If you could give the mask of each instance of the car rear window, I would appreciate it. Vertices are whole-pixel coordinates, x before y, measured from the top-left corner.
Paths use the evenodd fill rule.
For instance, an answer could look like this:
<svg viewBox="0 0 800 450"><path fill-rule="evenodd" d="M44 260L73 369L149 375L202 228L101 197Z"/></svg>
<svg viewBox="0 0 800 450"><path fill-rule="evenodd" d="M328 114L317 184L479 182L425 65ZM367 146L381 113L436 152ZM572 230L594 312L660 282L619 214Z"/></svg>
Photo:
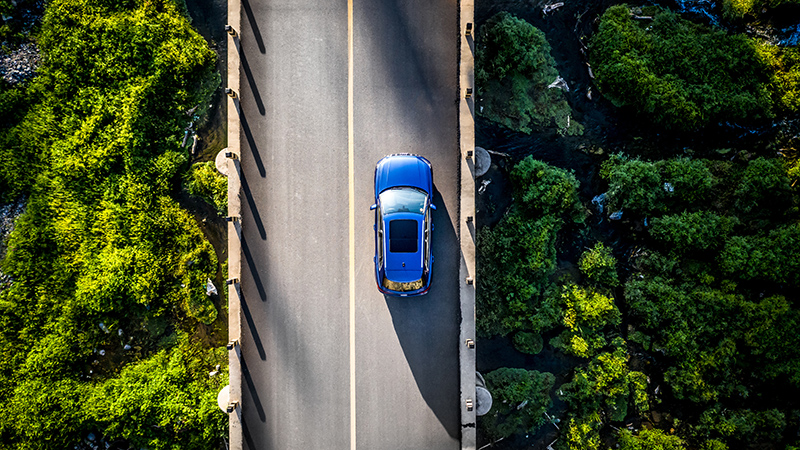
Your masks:
<svg viewBox="0 0 800 450"><path fill-rule="evenodd" d="M412 253L417 251L418 239L418 221L409 219L397 219L389 221L389 229L390 251L394 253Z"/></svg>

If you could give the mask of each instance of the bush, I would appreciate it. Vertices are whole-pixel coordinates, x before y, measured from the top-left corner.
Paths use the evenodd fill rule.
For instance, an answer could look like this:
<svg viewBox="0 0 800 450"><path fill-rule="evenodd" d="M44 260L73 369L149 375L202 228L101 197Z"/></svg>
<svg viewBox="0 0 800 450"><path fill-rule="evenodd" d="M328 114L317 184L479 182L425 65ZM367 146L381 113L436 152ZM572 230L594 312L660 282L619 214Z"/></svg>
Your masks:
<svg viewBox="0 0 800 450"><path fill-rule="evenodd" d="M615 422L623 420L627 414L627 404L630 393L629 370L627 364L627 353L624 341L620 338L615 338L612 344L614 351L599 354L589 363L588 368L576 368L572 380L559 388L559 393L567 402L575 414L584 417L597 412L598 408L605 408Z"/></svg>
<svg viewBox="0 0 800 450"><path fill-rule="evenodd" d="M590 59L597 81L605 96L618 106L629 106L666 129L693 130L718 121L753 119L772 116L773 104L770 97L770 74L753 41L744 36L729 35L722 31L693 24L664 9L653 9L653 22L634 21L627 6L619 5L608 8L602 17L599 28L590 41Z"/></svg>
<svg viewBox="0 0 800 450"><path fill-rule="evenodd" d="M540 332L551 327L557 322L558 308L550 293L556 286L548 279L555 269L555 236L563 223L559 220L549 216L534 220L525 219L516 210L511 212L493 229L483 228L478 235L477 249L479 253L476 326L482 336L504 335L517 330L529 330Z"/></svg>
<svg viewBox="0 0 800 450"><path fill-rule="evenodd" d="M516 332L513 339L513 346L520 352L533 355L540 353L543 347L543 339L541 334L524 331Z"/></svg>
<svg viewBox="0 0 800 450"><path fill-rule="evenodd" d="M579 259L578 266L582 274L591 282L612 287L619 285L619 281L616 269L616 260L611 253L611 249L599 241L592 249L583 253Z"/></svg>
<svg viewBox="0 0 800 450"><path fill-rule="evenodd" d="M670 215L653 219L650 232L653 237L668 244L676 253L681 254L691 251L704 252L721 248L732 232L734 227L739 222L736 218L722 217L714 213L706 211L692 213L687 212L677 215Z"/></svg>
<svg viewBox="0 0 800 450"><path fill-rule="evenodd" d="M556 444L556 448L560 450L600 450L601 439L599 431L602 426L599 415L595 413L587 415L587 416L570 418L564 430L565 439L559 439Z"/></svg>
<svg viewBox="0 0 800 450"><path fill-rule="evenodd" d="M515 190L515 200L527 214L535 218L543 216L563 217L581 223L584 219L584 211L578 196L579 183L573 173L553 166L528 156L516 165L510 174Z"/></svg>
<svg viewBox="0 0 800 450"><path fill-rule="evenodd" d="M227 190L227 178L218 172L213 161L194 164L184 177L185 186L189 194L199 196L215 207L220 215L227 215L227 205L228 201Z"/></svg>
<svg viewBox="0 0 800 450"><path fill-rule="evenodd" d="M527 22L507 12L500 12L488 20L478 31L475 60L475 75L480 107L478 113L512 130L528 133L532 131L529 125L546 126L555 125L560 133L570 135L582 134L584 127L571 118L571 110L561 90L546 88L559 76L550 52L550 47L543 33Z"/></svg>
<svg viewBox="0 0 800 450"><path fill-rule="evenodd" d="M792 195L786 170L781 161L776 159L757 158L749 162L741 177L735 192L737 209L745 213L757 212L764 216L783 215L787 209L792 206Z"/></svg>
<svg viewBox="0 0 800 450"><path fill-rule="evenodd" d="M563 304L563 323L567 329L556 338L551 340L551 344L569 354L587 358L592 356L600 349L606 345L606 340L600 330L609 325L616 326L621 322L621 315L614 303L614 299L606 296L592 289L587 289L571 284L563 287L561 297Z"/></svg>
<svg viewBox="0 0 800 450"><path fill-rule="evenodd" d="M205 281L217 272L217 256L192 218L171 198L189 153L179 146L188 110L207 103L219 80L213 73L215 56L201 36L190 27L182 2L170 0L127 1L51 0L47 4L38 41L43 57L38 76L21 92L4 91L0 132L0 187L14 195L26 194L28 202L9 239L3 270L15 279L0 297L0 345L4 366L0 371L0 434L3 448L71 448L90 430L151 448L210 448L218 443L228 419L214 407L217 386L207 377L215 362L225 365L226 355L203 347L180 344L182 329L197 330L198 322L211 323L218 313L204 291Z"/></svg>
<svg viewBox="0 0 800 450"><path fill-rule="evenodd" d="M719 183L724 182L713 175L709 167L715 162L704 160L692 160L685 158L648 162L618 154L603 162L600 174L610 183L607 195L609 213L621 210L626 210L645 215L668 212L675 209L702 208L711 197L712 189Z"/></svg>
<svg viewBox="0 0 800 450"><path fill-rule="evenodd" d="M784 413L776 409L757 411L746 409L729 409L717 404L703 412L694 431L705 439L712 438L721 439L727 441L736 448L737 447L758 444L763 447L773 444L778 444L782 439L784 430L787 424Z"/></svg>
<svg viewBox="0 0 800 450"><path fill-rule="evenodd" d="M481 429L493 440L508 437L515 433L533 433L546 422L544 414L552 404L549 393L555 380L554 376L550 373L531 370L508 368L501 368L489 373L485 376L487 388L492 394L493 400L491 409L487 414L479 418Z"/></svg>
<svg viewBox="0 0 800 450"><path fill-rule="evenodd" d="M800 286L800 260L796 256L796 252L800 245L800 224L790 224L773 230L763 235L751 236L734 236L727 241L720 257L720 267L727 275L733 275L746 280L761 280L788 284L792 286Z"/></svg>
<svg viewBox="0 0 800 450"><path fill-rule="evenodd" d="M722 5L722 9L723 17L729 20L741 19L748 15L751 18L757 18L762 15L762 11L766 9L772 9L784 5L799 4L798 0L723 0Z"/></svg>
<svg viewBox="0 0 800 450"><path fill-rule="evenodd" d="M669 435L658 429L642 429L637 436L627 430L623 429L620 433L618 442L620 450L683 450L686 448L683 441L677 436Z"/></svg>

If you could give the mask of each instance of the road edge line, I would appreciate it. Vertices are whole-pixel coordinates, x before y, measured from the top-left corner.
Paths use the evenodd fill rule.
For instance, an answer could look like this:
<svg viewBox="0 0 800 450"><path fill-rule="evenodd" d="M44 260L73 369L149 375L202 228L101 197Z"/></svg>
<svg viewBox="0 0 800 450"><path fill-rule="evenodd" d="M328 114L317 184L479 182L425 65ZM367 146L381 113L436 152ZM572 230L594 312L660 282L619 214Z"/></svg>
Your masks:
<svg viewBox="0 0 800 450"><path fill-rule="evenodd" d="M353 34L353 0L348 0L348 141L348 171L349 227L349 351L350 377L350 450L356 450L356 410L355 359L355 208L354 163L354 57Z"/></svg>

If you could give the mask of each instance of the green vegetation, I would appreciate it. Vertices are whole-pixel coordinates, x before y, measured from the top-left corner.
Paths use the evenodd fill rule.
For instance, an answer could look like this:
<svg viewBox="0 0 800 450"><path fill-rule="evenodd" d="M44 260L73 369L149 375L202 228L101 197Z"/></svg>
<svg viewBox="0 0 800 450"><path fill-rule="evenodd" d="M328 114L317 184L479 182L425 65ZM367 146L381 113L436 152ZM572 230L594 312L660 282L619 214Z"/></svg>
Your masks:
<svg viewBox="0 0 800 450"><path fill-rule="evenodd" d="M200 197L215 207L220 215L227 215L227 206L228 202L227 191L227 178L220 174L216 169L214 161L208 161L194 164L184 177L184 183L185 187L189 193Z"/></svg>
<svg viewBox="0 0 800 450"><path fill-rule="evenodd" d="M507 368L502 368L487 374L485 378L487 387L492 394L493 400L491 410L479 419L480 426L492 439L505 438L516 432L533 433L547 421L544 414L551 405L549 393L553 386L555 378L551 373Z"/></svg>
<svg viewBox="0 0 800 450"><path fill-rule="evenodd" d="M572 112L561 89L547 87L559 77L550 51L550 46L542 32L525 21L505 12L500 12L488 20L479 30L475 58L475 76L479 102L479 114L512 130L531 133L531 125L546 127L555 125L561 135L581 135L584 127L572 118Z"/></svg>
<svg viewBox="0 0 800 450"><path fill-rule="evenodd" d="M722 0L722 11L724 16L728 19L741 19L747 16L757 19L761 14L762 10L775 8L786 5L797 5L799 0Z"/></svg>
<svg viewBox="0 0 800 450"><path fill-rule="evenodd" d="M520 352L534 355L540 353L544 344L541 334L523 331L515 333L513 340L514 347Z"/></svg>
<svg viewBox="0 0 800 450"><path fill-rule="evenodd" d="M209 378L216 365L226 366L227 354L206 337L200 339L196 330L214 322L218 312L203 288L219 269L216 254L191 217L171 197L188 163L188 152L179 145L189 109L204 104L220 79L213 72L214 54L189 24L183 3L170 0L109 2L82 0L50 0L36 40L44 56L37 77L25 85L0 91L0 189L5 201L25 194L29 201L10 238L2 270L14 278L12 286L0 293L0 441L3 448L72 448L92 430L109 442L122 438L135 448L211 448L226 432L227 417L215 407L216 392L227 383L226 371Z"/></svg>
<svg viewBox="0 0 800 450"><path fill-rule="evenodd" d="M583 288L573 284L563 286L561 297L563 305L563 316L562 321L566 329L561 335L551 341L552 345L563 350L567 353L587 358L592 356L598 350L606 346L607 342L601 330L609 325L616 326L621 323L621 315L614 303L614 299L596 291L592 288Z"/></svg>
<svg viewBox="0 0 800 450"><path fill-rule="evenodd" d="M796 107L800 85L798 81L797 50L771 48L743 35L735 35L691 23L664 9L650 8L647 14L654 16L652 21L634 20L627 6L619 5L610 8L603 14L598 32L591 38L590 59L595 70L596 80L604 95L617 106L628 106L667 129L692 130L721 121L737 121L773 117L776 112Z"/></svg>
<svg viewBox="0 0 800 450"><path fill-rule="evenodd" d="M683 441L678 436L669 435L658 429L651 430L643 429L637 436L627 430L622 430L619 436L619 448L622 450L681 450L685 449Z"/></svg>
<svg viewBox="0 0 800 450"><path fill-rule="evenodd" d="M480 259L477 310L477 328L482 335L505 334L519 330L537 333L550 329L557 323L560 314L559 301L556 286L550 279L556 267L555 250L556 235L564 224L583 221L584 213L577 196L578 183L572 173L545 164L530 157L517 164L511 175L515 188L515 207L494 229L482 229L478 237L478 248Z"/></svg>
<svg viewBox="0 0 800 450"><path fill-rule="evenodd" d="M603 193L604 216L584 221L588 199L577 196L589 186L580 186L572 173L527 157L509 171L514 201L499 224L478 230L477 321L479 336L509 335L517 351L539 355L535 361L570 366L555 375L566 382L551 391L567 404L566 411L554 411L561 427L555 449L683 449L724 450L742 448L797 449L800 420L794 400L800 392L800 264L796 256L800 243L800 156L794 115L800 107L800 58L797 48L777 47L750 37L694 24L663 8L650 6L633 9L621 4L607 9L590 41L589 56L599 88L612 103L659 125L658 133L680 131L681 140L708 125L728 121L748 125L764 119L781 120L776 136L742 149L687 149L686 154L719 157L658 159L657 146L630 144L638 138L622 141L625 148L644 149L649 158L591 151L589 157L601 159L599 171L588 170L590 187ZM516 67L526 67L531 46L520 46L515 35L526 26L500 13L483 27L477 48L483 61L483 80L502 79ZM515 432L487 419L480 430L490 439L528 431L528 424L516 424ZM756 17L761 9L794 2L738 2L739 13ZM496 98L515 95L508 84Z"/></svg>
<svg viewBox="0 0 800 450"><path fill-rule="evenodd" d="M619 281L616 269L616 261L611 252L611 249L602 243L597 243L593 248L583 253L579 260L579 267L582 274L592 283L613 287L618 285Z"/></svg>

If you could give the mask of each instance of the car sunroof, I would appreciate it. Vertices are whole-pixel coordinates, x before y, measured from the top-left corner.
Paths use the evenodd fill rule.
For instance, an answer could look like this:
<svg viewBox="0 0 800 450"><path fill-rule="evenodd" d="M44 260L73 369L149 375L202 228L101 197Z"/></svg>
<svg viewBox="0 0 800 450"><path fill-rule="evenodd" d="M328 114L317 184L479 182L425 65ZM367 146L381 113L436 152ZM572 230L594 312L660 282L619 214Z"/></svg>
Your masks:
<svg viewBox="0 0 800 450"><path fill-rule="evenodd" d="M389 221L389 230L390 252L395 253L412 253L417 251L418 231L416 220L404 219L397 219Z"/></svg>

